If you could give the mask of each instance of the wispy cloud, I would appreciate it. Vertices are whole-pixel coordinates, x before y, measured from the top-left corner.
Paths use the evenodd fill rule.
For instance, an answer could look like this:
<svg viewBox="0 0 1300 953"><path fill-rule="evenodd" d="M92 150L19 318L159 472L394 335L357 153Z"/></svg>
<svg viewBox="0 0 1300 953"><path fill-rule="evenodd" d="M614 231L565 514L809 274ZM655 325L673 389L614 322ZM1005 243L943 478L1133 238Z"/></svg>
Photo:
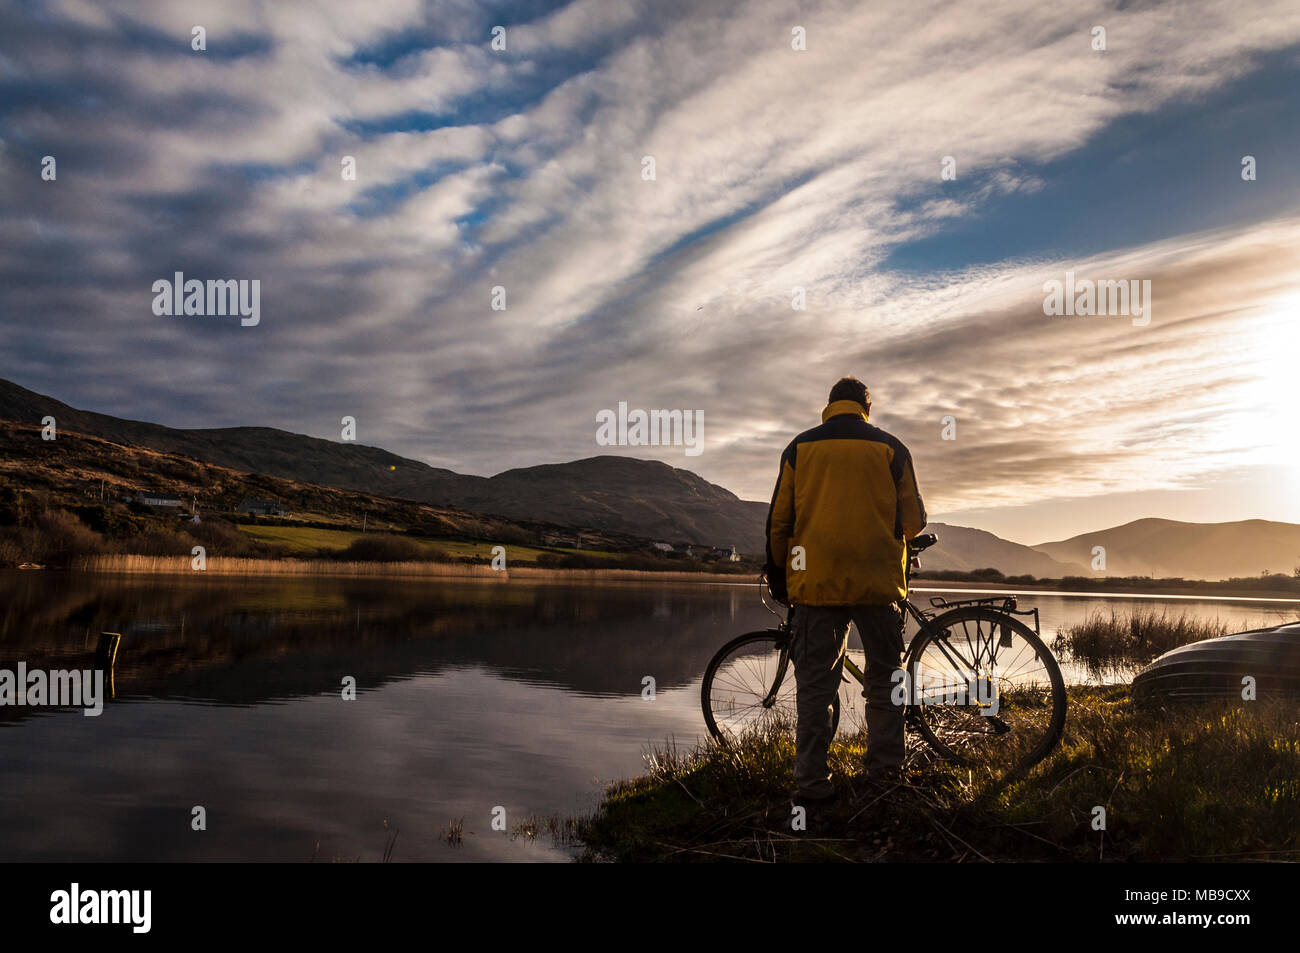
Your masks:
<svg viewBox="0 0 1300 953"><path fill-rule="evenodd" d="M595 411L624 399L634 406L703 408L708 421L706 453L685 463L748 497L766 498L779 447L814 420L830 380L847 370L871 382L881 422L912 443L933 509L959 511L1179 485L1232 467L1278 465L1287 449L1259 419L1290 398L1272 375L1281 345L1294 346L1296 221L1251 214L1158 234L1118 219L1105 249L1054 250L930 269L898 267L892 256L1008 208L1027 218L1059 183L1059 164L1128 119L1151 123L1236 85L1270 62L1293 81L1300 33L1295 3L1152 5L937 4L577 3L528 10L466 3L249 3L50 3L0 13L7 48L0 60L1 373L75 403L186 427L258 422L334 437L340 415L357 416L362 441L475 473L595 454ZM260 278L263 320L255 330L152 315L150 283L179 270L191 276ZM1041 314L1041 283L1066 271L1153 280L1156 316L1146 329L1107 319L1050 319ZM1208 206L1251 188L1281 217L1297 206L1276 172L1246 185L1229 164L1184 197ZM958 418L958 440L939 441L940 416ZM39 181L40 158L57 157L58 181ZM207 52L190 50L193 26L207 29ZM491 288L506 288L508 310L490 310ZM806 288L808 310L791 311L792 287ZM494 25L506 26L506 51L489 47ZM943 156L956 160L956 182L939 179ZM1091 49L1093 26L1106 27L1107 50ZM807 30L807 51L790 49L795 26ZM339 175L345 155L356 159L356 181ZM642 180L645 155L655 158L655 181Z"/></svg>

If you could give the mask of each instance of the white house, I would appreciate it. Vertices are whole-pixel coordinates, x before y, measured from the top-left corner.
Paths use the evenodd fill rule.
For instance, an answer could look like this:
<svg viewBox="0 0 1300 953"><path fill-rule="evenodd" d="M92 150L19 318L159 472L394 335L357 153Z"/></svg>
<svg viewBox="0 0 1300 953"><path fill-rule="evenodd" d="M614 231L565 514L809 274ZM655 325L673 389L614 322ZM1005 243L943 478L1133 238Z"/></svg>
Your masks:
<svg viewBox="0 0 1300 953"><path fill-rule="evenodd" d="M179 508L183 505L180 499L162 496L154 493L139 493L134 497L135 501L149 506L156 507Z"/></svg>

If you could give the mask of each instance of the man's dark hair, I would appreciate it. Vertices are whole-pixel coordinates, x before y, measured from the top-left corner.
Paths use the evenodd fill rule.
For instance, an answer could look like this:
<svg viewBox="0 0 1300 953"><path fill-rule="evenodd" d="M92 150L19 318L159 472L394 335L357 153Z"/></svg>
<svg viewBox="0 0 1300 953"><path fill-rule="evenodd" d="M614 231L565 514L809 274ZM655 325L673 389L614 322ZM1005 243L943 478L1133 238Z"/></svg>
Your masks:
<svg viewBox="0 0 1300 953"><path fill-rule="evenodd" d="M860 404L865 408L868 404L870 399L867 385L863 382L854 377L845 377L837 381L831 389L828 402L832 403L839 400L851 400Z"/></svg>

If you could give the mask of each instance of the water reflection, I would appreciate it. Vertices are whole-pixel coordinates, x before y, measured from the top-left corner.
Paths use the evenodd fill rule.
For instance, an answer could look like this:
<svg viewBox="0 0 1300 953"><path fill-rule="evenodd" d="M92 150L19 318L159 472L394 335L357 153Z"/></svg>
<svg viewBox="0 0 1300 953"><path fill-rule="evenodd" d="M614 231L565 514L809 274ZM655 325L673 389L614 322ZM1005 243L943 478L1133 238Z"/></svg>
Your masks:
<svg viewBox="0 0 1300 953"><path fill-rule="evenodd" d="M766 625L774 619L758 605L750 588L477 584L356 579L259 580L243 581L100 577L23 573L7 580L0 626L0 667L24 657L30 666L52 668L82 666L104 630L123 634L116 669L118 698L168 698L245 705L312 695L338 688L342 675L352 675L363 691L418 674L435 674L450 666L482 665L508 678L554 686L577 695L607 696L639 691L643 676L650 673L661 687L672 688L696 679L716 646L707 635Z"/></svg>
<svg viewBox="0 0 1300 953"><path fill-rule="evenodd" d="M0 573L0 667L87 668L103 631L122 633L115 670L116 701L97 719L71 711L0 707L0 860L379 860L389 827L399 829L394 860L568 860L565 851L489 829L493 807L504 806L511 827L531 817L580 812L591 807L605 782L641 771L645 746L671 738L688 745L703 732L698 695L701 672L716 649L735 634L773 624L752 586L729 584L544 584L357 579L100 576ZM1242 629L1296 615L1291 608L1226 605L1210 601L1169 607L1240 622ZM1104 598L1024 597L1020 604L1041 607L1046 632L1106 605ZM463 817L465 834L458 849L439 839L439 831ZM207 808L208 831L190 829L195 805ZM357 701L342 701L343 678L356 678ZM655 679L654 701L641 697L644 677Z"/></svg>

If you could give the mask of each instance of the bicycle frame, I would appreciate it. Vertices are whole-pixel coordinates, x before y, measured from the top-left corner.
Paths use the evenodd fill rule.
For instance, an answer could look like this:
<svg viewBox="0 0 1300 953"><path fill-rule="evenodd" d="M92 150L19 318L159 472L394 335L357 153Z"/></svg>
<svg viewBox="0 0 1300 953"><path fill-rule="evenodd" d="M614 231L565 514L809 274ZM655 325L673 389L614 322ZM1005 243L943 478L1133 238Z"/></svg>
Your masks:
<svg viewBox="0 0 1300 953"><path fill-rule="evenodd" d="M1034 634L1040 635L1040 622L1038 608L1018 610L1016 595L949 601L942 597L932 597L930 601L933 610L948 610L970 605L983 606L1008 615L1032 616ZM937 646L950 664L957 668L969 668L968 660L956 658L944 639L937 638L929 624L940 614L919 609L906 596L897 603L916 622L920 634L928 634L932 644ZM790 664L790 645L793 635L790 616L794 610L791 606L776 629L786 636L772 685L762 702L763 707L771 708L783 684ZM866 674L846 652L843 658L843 667L865 690ZM909 667L913 657L913 649L920 640L914 636L903 653L901 664L904 669ZM762 595L763 604L775 614L780 616L767 602L766 596Z"/></svg>
<svg viewBox="0 0 1300 953"><path fill-rule="evenodd" d="M902 670L908 689L900 700L891 688L891 701L897 701L907 722L920 732L929 746L945 758L964 762L967 742L981 743L978 736L1028 731L989 751L1021 749L1015 763L1024 766L1037 763L1061 737L1068 705L1061 674L1050 649L1042 641L1038 608L1019 610L1017 596L1011 593L964 599L931 596L928 607L911 600L911 572L920 566L916 554L937 542L930 533L910 549L903 599L896 601L904 636L908 618L915 624L913 634L890 674L896 689L898 672ZM776 651L776 660L768 653L757 678L739 689L747 710L780 708L784 716L790 714L786 697L799 616L793 606L769 600L769 588L761 583L761 603L778 618L776 626L738 636L712 657L701 686L705 718L714 737L724 741L728 732L715 721L714 675L733 658ZM856 681L868 697L868 667L850 657L846 648L839 663L844 682ZM1040 663L1023 686L1016 680L1023 672L1022 652L1025 641ZM953 706L978 706L976 722L952 715ZM842 695L836 695L836 721L842 706ZM1009 699L1012 706L1003 712L1003 699ZM928 710L932 705L942 709L932 716ZM724 711L728 690L723 688Z"/></svg>

